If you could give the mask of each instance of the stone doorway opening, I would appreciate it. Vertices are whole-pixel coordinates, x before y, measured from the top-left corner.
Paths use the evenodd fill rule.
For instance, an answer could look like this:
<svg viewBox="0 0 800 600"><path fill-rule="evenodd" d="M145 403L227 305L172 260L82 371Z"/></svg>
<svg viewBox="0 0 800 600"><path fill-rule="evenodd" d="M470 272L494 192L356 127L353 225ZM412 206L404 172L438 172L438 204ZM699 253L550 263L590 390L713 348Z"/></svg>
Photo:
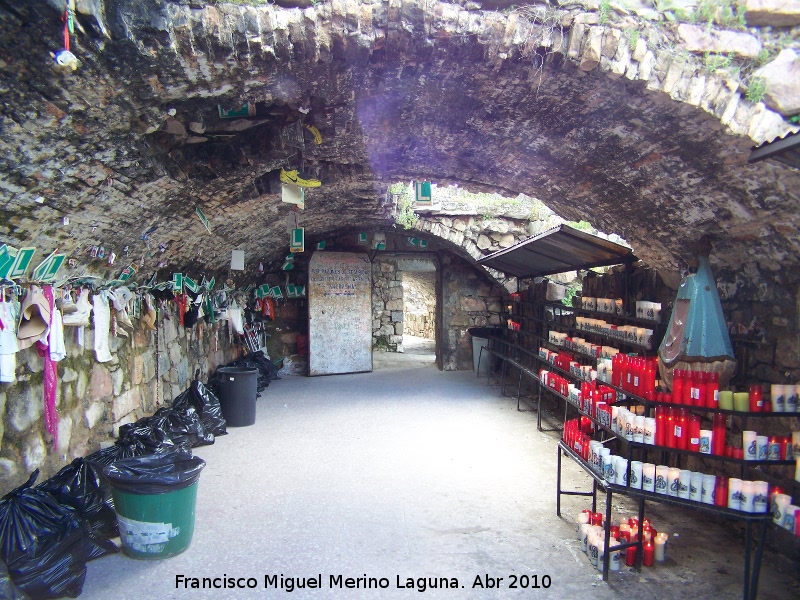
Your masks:
<svg viewBox="0 0 800 600"><path fill-rule="evenodd" d="M413 365L417 367L437 364L437 357L441 356L441 344L439 339L441 323L441 307L439 299L439 273L436 259L431 256L382 256L375 264L373 275L378 278L373 281L374 320L373 369L405 367Z"/></svg>
<svg viewBox="0 0 800 600"><path fill-rule="evenodd" d="M403 352L408 355L413 355L422 361L433 363L436 361L436 274L435 263L429 260L416 261L418 268L428 268L432 270L400 270L403 293Z"/></svg>

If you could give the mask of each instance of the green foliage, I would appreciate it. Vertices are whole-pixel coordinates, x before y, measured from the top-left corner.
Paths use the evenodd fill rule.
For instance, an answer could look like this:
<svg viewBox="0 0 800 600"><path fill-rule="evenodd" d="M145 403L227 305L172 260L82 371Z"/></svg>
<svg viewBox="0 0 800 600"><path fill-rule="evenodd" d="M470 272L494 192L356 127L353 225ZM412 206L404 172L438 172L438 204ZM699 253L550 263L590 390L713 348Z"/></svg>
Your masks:
<svg viewBox="0 0 800 600"><path fill-rule="evenodd" d="M772 57L772 52L766 48L762 48L758 55L753 61L756 68L760 67L766 64L771 61Z"/></svg>
<svg viewBox="0 0 800 600"><path fill-rule="evenodd" d="M582 221L577 222L571 221L566 224L576 230L585 231L594 234L598 231L587 221L580 220Z"/></svg>
<svg viewBox="0 0 800 600"><path fill-rule="evenodd" d="M746 28L745 13L745 6L730 0L700 0L695 10L690 17L693 22L705 23L709 26L716 24L723 27L732 28L738 28L742 29Z"/></svg>
<svg viewBox="0 0 800 600"><path fill-rule="evenodd" d="M572 307L573 305L573 298L580 293L581 289L580 285L576 285L574 288L570 286L566 288L565 293L565 297L561 301L564 305Z"/></svg>
<svg viewBox="0 0 800 600"><path fill-rule="evenodd" d="M599 7L599 17L598 21L600 24L604 24L608 22L610 14L610 0L601 0Z"/></svg>
<svg viewBox="0 0 800 600"><path fill-rule="evenodd" d="M395 223L407 230L412 229L419 219L419 215L414 212L413 205L415 200L412 186L402 183L396 183L389 186L388 192L396 198L397 204L394 213L394 217Z"/></svg>
<svg viewBox="0 0 800 600"><path fill-rule="evenodd" d="M705 67L709 72L713 73L719 70L727 69L732 65L733 59L731 55L723 55L713 54L706 52L704 55L704 63Z"/></svg>
<svg viewBox="0 0 800 600"><path fill-rule="evenodd" d="M750 102L757 103L762 101L766 94L767 88L765 79L760 77L755 77L749 82L746 97Z"/></svg>
<svg viewBox="0 0 800 600"><path fill-rule="evenodd" d="M635 50L637 44L640 36L640 31L637 29L630 29L628 32L628 45L631 52Z"/></svg>

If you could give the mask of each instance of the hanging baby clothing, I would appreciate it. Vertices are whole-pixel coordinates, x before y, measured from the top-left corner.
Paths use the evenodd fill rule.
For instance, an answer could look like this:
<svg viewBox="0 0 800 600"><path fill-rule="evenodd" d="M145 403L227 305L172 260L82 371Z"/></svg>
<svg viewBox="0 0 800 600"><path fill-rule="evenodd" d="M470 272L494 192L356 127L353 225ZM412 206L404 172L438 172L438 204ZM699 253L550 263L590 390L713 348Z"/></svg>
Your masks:
<svg viewBox="0 0 800 600"><path fill-rule="evenodd" d="M63 325L62 320L62 315L58 309L54 307L51 317L49 344L50 360L57 362L63 360L66 356Z"/></svg>
<svg viewBox="0 0 800 600"><path fill-rule="evenodd" d="M77 302L75 304L76 310L70 313L66 313L62 315L62 321L64 326L86 326L90 325L90 316L92 309L92 305L89 299L89 291L86 287L79 291Z"/></svg>
<svg viewBox="0 0 800 600"><path fill-rule="evenodd" d="M240 335L244 333L244 328L242 311L238 306L235 301L231 301L228 310L229 325L233 332Z"/></svg>
<svg viewBox="0 0 800 600"><path fill-rule="evenodd" d="M94 348L96 355L96 360L101 363L110 361L112 358L109 347L110 311L107 293L103 290L93 296L94 320Z"/></svg>
<svg viewBox="0 0 800 600"><path fill-rule="evenodd" d="M16 354L19 350L16 332L16 327L17 317L14 304L10 302L2 302L0 305L0 382L5 383L16 382L15 372L16 368Z"/></svg>
<svg viewBox="0 0 800 600"><path fill-rule="evenodd" d="M31 347L39 340L47 337L51 314L50 304L39 286L31 285L21 304L19 319L19 325L17 330L18 344L20 350Z"/></svg>

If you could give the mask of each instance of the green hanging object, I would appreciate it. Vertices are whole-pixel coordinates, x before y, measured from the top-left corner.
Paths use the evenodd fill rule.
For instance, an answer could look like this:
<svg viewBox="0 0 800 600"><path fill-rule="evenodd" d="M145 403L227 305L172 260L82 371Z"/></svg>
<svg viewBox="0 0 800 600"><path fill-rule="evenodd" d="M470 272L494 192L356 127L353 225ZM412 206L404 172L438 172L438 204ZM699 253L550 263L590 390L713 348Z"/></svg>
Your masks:
<svg viewBox="0 0 800 600"><path fill-rule="evenodd" d="M427 181L422 182L415 182L416 202L418 204L425 204L429 205L432 204L432 189L431 182Z"/></svg>
<svg viewBox="0 0 800 600"><path fill-rule="evenodd" d="M28 268L31 262L36 249L32 247L26 247L19 250L7 276L10 279L15 279L24 275Z"/></svg>
<svg viewBox="0 0 800 600"><path fill-rule="evenodd" d="M291 230L290 245L290 252L295 253L304 252L304 227L298 227Z"/></svg>
<svg viewBox="0 0 800 600"><path fill-rule="evenodd" d="M208 232L211 233L210 229L210 225L208 220L199 206L197 206L196 209L196 213L205 227Z"/></svg>
<svg viewBox="0 0 800 600"><path fill-rule="evenodd" d="M56 254L54 251L34 269L32 276L32 280L42 283L50 283L54 281L57 273L67 256L63 254Z"/></svg>

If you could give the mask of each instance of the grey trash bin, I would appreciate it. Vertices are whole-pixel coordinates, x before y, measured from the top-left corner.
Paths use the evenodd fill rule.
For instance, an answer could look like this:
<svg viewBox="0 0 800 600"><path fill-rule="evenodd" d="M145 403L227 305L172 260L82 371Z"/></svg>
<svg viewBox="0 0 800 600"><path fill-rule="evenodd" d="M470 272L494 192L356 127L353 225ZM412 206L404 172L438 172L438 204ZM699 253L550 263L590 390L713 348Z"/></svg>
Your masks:
<svg viewBox="0 0 800 600"><path fill-rule="evenodd" d="M247 426L255 424L257 391L258 370L239 367L223 367L217 370L219 385L219 398L223 416L228 426Z"/></svg>
<svg viewBox="0 0 800 600"><path fill-rule="evenodd" d="M491 361L491 355L484 350L481 356L481 347L488 347L489 336L497 334L500 330L492 327L474 327L468 329L468 333L472 336L473 360L473 369L479 376L488 374ZM479 366L479 358L480 360L480 371L478 370Z"/></svg>
<svg viewBox="0 0 800 600"><path fill-rule="evenodd" d="M488 338L473 336L472 339L473 361L473 370L479 375L485 375L489 372L490 357L489 353L485 351L481 354L481 347L488 347Z"/></svg>

